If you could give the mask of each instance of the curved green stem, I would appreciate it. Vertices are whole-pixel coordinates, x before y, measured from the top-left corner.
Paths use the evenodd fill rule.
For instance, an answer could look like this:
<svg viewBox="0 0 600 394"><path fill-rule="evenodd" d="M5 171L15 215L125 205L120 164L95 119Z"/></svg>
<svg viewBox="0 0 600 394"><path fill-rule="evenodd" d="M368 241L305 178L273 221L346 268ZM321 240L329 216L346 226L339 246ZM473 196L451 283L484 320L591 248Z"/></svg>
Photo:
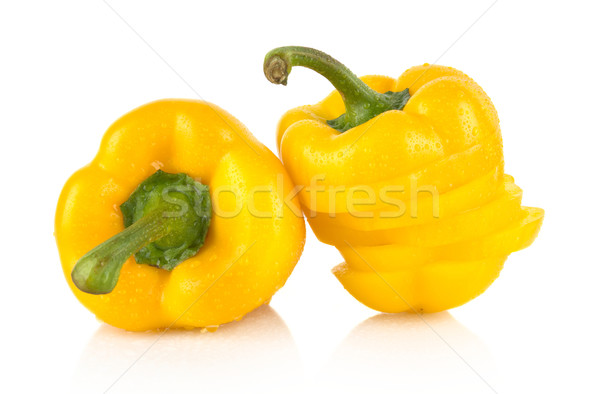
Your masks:
<svg viewBox="0 0 600 394"><path fill-rule="evenodd" d="M168 227L164 226L163 219L164 211L158 210L143 217L121 232L117 234L88 252L78 261L71 274L74 284L82 291L92 294L105 294L111 292L117 283L121 269L126 260L143 247L167 235Z"/></svg>
<svg viewBox="0 0 600 394"><path fill-rule="evenodd" d="M330 56L313 48L294 46L275 48L266 55L264 63L264 74L271 83L286 85L288 76L294 66L306 67L319 73L329 80L340 93L344 102L346 110L345 114L336 119L328 121L331 126L342 132L357 126L386 111L394 109L402 109L408 100L408 89L401 92L395 92L379 93L370 88L345 66Z"/></svg>

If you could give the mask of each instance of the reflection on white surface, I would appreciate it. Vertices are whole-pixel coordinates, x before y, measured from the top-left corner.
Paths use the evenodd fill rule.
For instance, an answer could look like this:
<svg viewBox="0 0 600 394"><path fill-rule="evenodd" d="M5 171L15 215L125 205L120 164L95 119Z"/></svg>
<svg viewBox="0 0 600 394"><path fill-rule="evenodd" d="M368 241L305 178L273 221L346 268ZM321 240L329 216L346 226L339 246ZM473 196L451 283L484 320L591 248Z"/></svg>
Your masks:
<svg viewBox="0 0 600 394"><path fill-rule="evenodd" d="M132 333L103 324L94 335L87 346L75 371L73 382L73 392L83 393L92 392L104 392L133 364L111 389L110 393L142 392L147 393L163 393L181 390L196 392L259 392L273 392L300 380L302 374L298 351L286 324L270 306L263 306L246 316L242 321L226 324L213 333L196 330L170 330L157 341L159 333ZM151 348L140 359L136 361L150 346Z"/></svg>
<svg viewBox="0 0 600 394"><path fill-rule="evenodd" d="M360 392L373 387L413 393L427 392L446 393L482 393L493 392L471 368L467 365L465 361L493 387L495 379L490 353L483 342L458 322L447 312L419 316L415 314L379 314L364 321L352 330L332 355L319 377L320 384L329 387L331 391Z"/></svg>

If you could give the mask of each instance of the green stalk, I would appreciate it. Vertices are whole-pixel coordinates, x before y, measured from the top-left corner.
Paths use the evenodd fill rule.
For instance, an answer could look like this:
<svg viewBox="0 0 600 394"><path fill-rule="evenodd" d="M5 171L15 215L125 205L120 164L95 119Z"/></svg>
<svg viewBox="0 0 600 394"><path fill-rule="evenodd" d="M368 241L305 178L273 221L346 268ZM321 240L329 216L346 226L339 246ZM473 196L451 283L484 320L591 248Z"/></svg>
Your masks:
<svg viewBox="0 0 600 394"><path fill-rule="evenodd" d="M372 89L341 63L327 54L312 48L293 46L275 48L266 55L263 68L266 77L271 83L286 85L289 74L294 66L300 66L308 68L317 72L329 80L342 96L346 110L345 114L335 119L327 121L329 125L342 133L365 122L382 113L391 110L402 110L410 97L408 91L379 93Z"/></svg>
<svg viewBox="0 0 600 394"><path fill-rule="evenodd" d="M126 260L136 252L154 241L164 237L168 232L162 218L164 211L157 211L145 216L122 231L96 247L86 254L78 261L71 274L74 284L82 291L92 294L105 294L111 292L117 283L121 269Z"/></svg>
<svg viewBox="0 0 600 394"><path fill-rule="evenodd" d="M127 201L121 205L124 221L125 229L85 254L76 264L71 274L73 282L81 291L92 294L106 294L111 292L117 284L122 266L133 254L137 263L150 265L161 269L172 270L180 263L195 255L203 245L209 228L212 210L208 187L184 174L170 174L159 170L140 184Z"/></svg>

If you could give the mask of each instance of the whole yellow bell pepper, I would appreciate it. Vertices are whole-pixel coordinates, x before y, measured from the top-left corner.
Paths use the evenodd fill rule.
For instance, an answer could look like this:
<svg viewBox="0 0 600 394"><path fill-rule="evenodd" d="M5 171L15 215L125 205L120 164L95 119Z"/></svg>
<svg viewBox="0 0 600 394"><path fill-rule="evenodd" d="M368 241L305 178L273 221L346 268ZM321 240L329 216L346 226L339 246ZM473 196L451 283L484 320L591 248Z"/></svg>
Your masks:
<svg viewBox="0 0 600 394"><path fill-rule="evenodd" d="M212 327L241 318L248 312L269 301L273 294L286 282L302 252L305 230L298 200L293 198L293 186L280 161L235 118L211 103L191 100L163 100L142 106L122 117L107 130L95 160L68 179L59 199L55 223L55 234L65 276L71 289L80 301L100 319L114 326L136 331L167 327Z"/></svg>
<svg viewBox="0 0 600 394"><path fill-rule="evenodd" d="M456 69L427 64L409 69L397 79L380 76L357 77L338 61L319 51L303 47L281 47L268 52L264 65L265 76L273 83L285 85L293 66L302 66L317 71L331 82L337 90L317 104L292 109L283 116L277 129L277 142L281 158L293 181L299 188L302 207L315 234L322 241L336 246L346 261L334 269L334 273L350 293L366 305L384 312L416 311L435 312L463 304L483 292L497 276L508 254L531 244L539 231L543 217L542 209L521 207L521 191L504 171L502 140L497 113L489 97L471 78Z"/></svg>

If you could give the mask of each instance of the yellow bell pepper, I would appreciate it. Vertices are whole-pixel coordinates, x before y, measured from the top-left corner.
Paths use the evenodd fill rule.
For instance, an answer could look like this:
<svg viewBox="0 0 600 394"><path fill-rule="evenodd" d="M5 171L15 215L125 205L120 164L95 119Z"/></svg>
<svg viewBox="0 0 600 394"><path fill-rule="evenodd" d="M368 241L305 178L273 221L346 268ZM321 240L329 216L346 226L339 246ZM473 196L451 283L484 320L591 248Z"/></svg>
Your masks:
<svg viewBox="0 0 600 394"><path fill-rule="evenodd" d="M279 122L277 133L278 150L285 167L298 188L302 207L314 232L321 241L336 246L346 261L334 269L334 273L348 291L365 305L384 312L416 311L435 312L458 306L481 294L498 275L508 255L531 244L537 235L543 219L543 209L520 207L522 191L504 171L502 140L497 113L489 97L470 77L453 68L427 64L409 69L397 79L380 76L357 77L338 61L319 51L303 47L281 47L268 52L264 65L265 76L273 83L285 85L293 66L302 66L317 71L331 82L337 90L317 104L289 110Z"/></svg>
<svg viewBox="0 0 600 394"><path fill-rule="evenodd" d="M220 108L206 102L190 100L163 100L142 106L122 117L108 129L95 159L68 179L59 199L55 222L55 234L65 276L76 297L100 319L114 326L136 331L167 327L212 327L238 319L265 302L286 282L301 254L305 237L305 230L298 200L290 197L293 186L279 160L236 119Z"/></svg>

